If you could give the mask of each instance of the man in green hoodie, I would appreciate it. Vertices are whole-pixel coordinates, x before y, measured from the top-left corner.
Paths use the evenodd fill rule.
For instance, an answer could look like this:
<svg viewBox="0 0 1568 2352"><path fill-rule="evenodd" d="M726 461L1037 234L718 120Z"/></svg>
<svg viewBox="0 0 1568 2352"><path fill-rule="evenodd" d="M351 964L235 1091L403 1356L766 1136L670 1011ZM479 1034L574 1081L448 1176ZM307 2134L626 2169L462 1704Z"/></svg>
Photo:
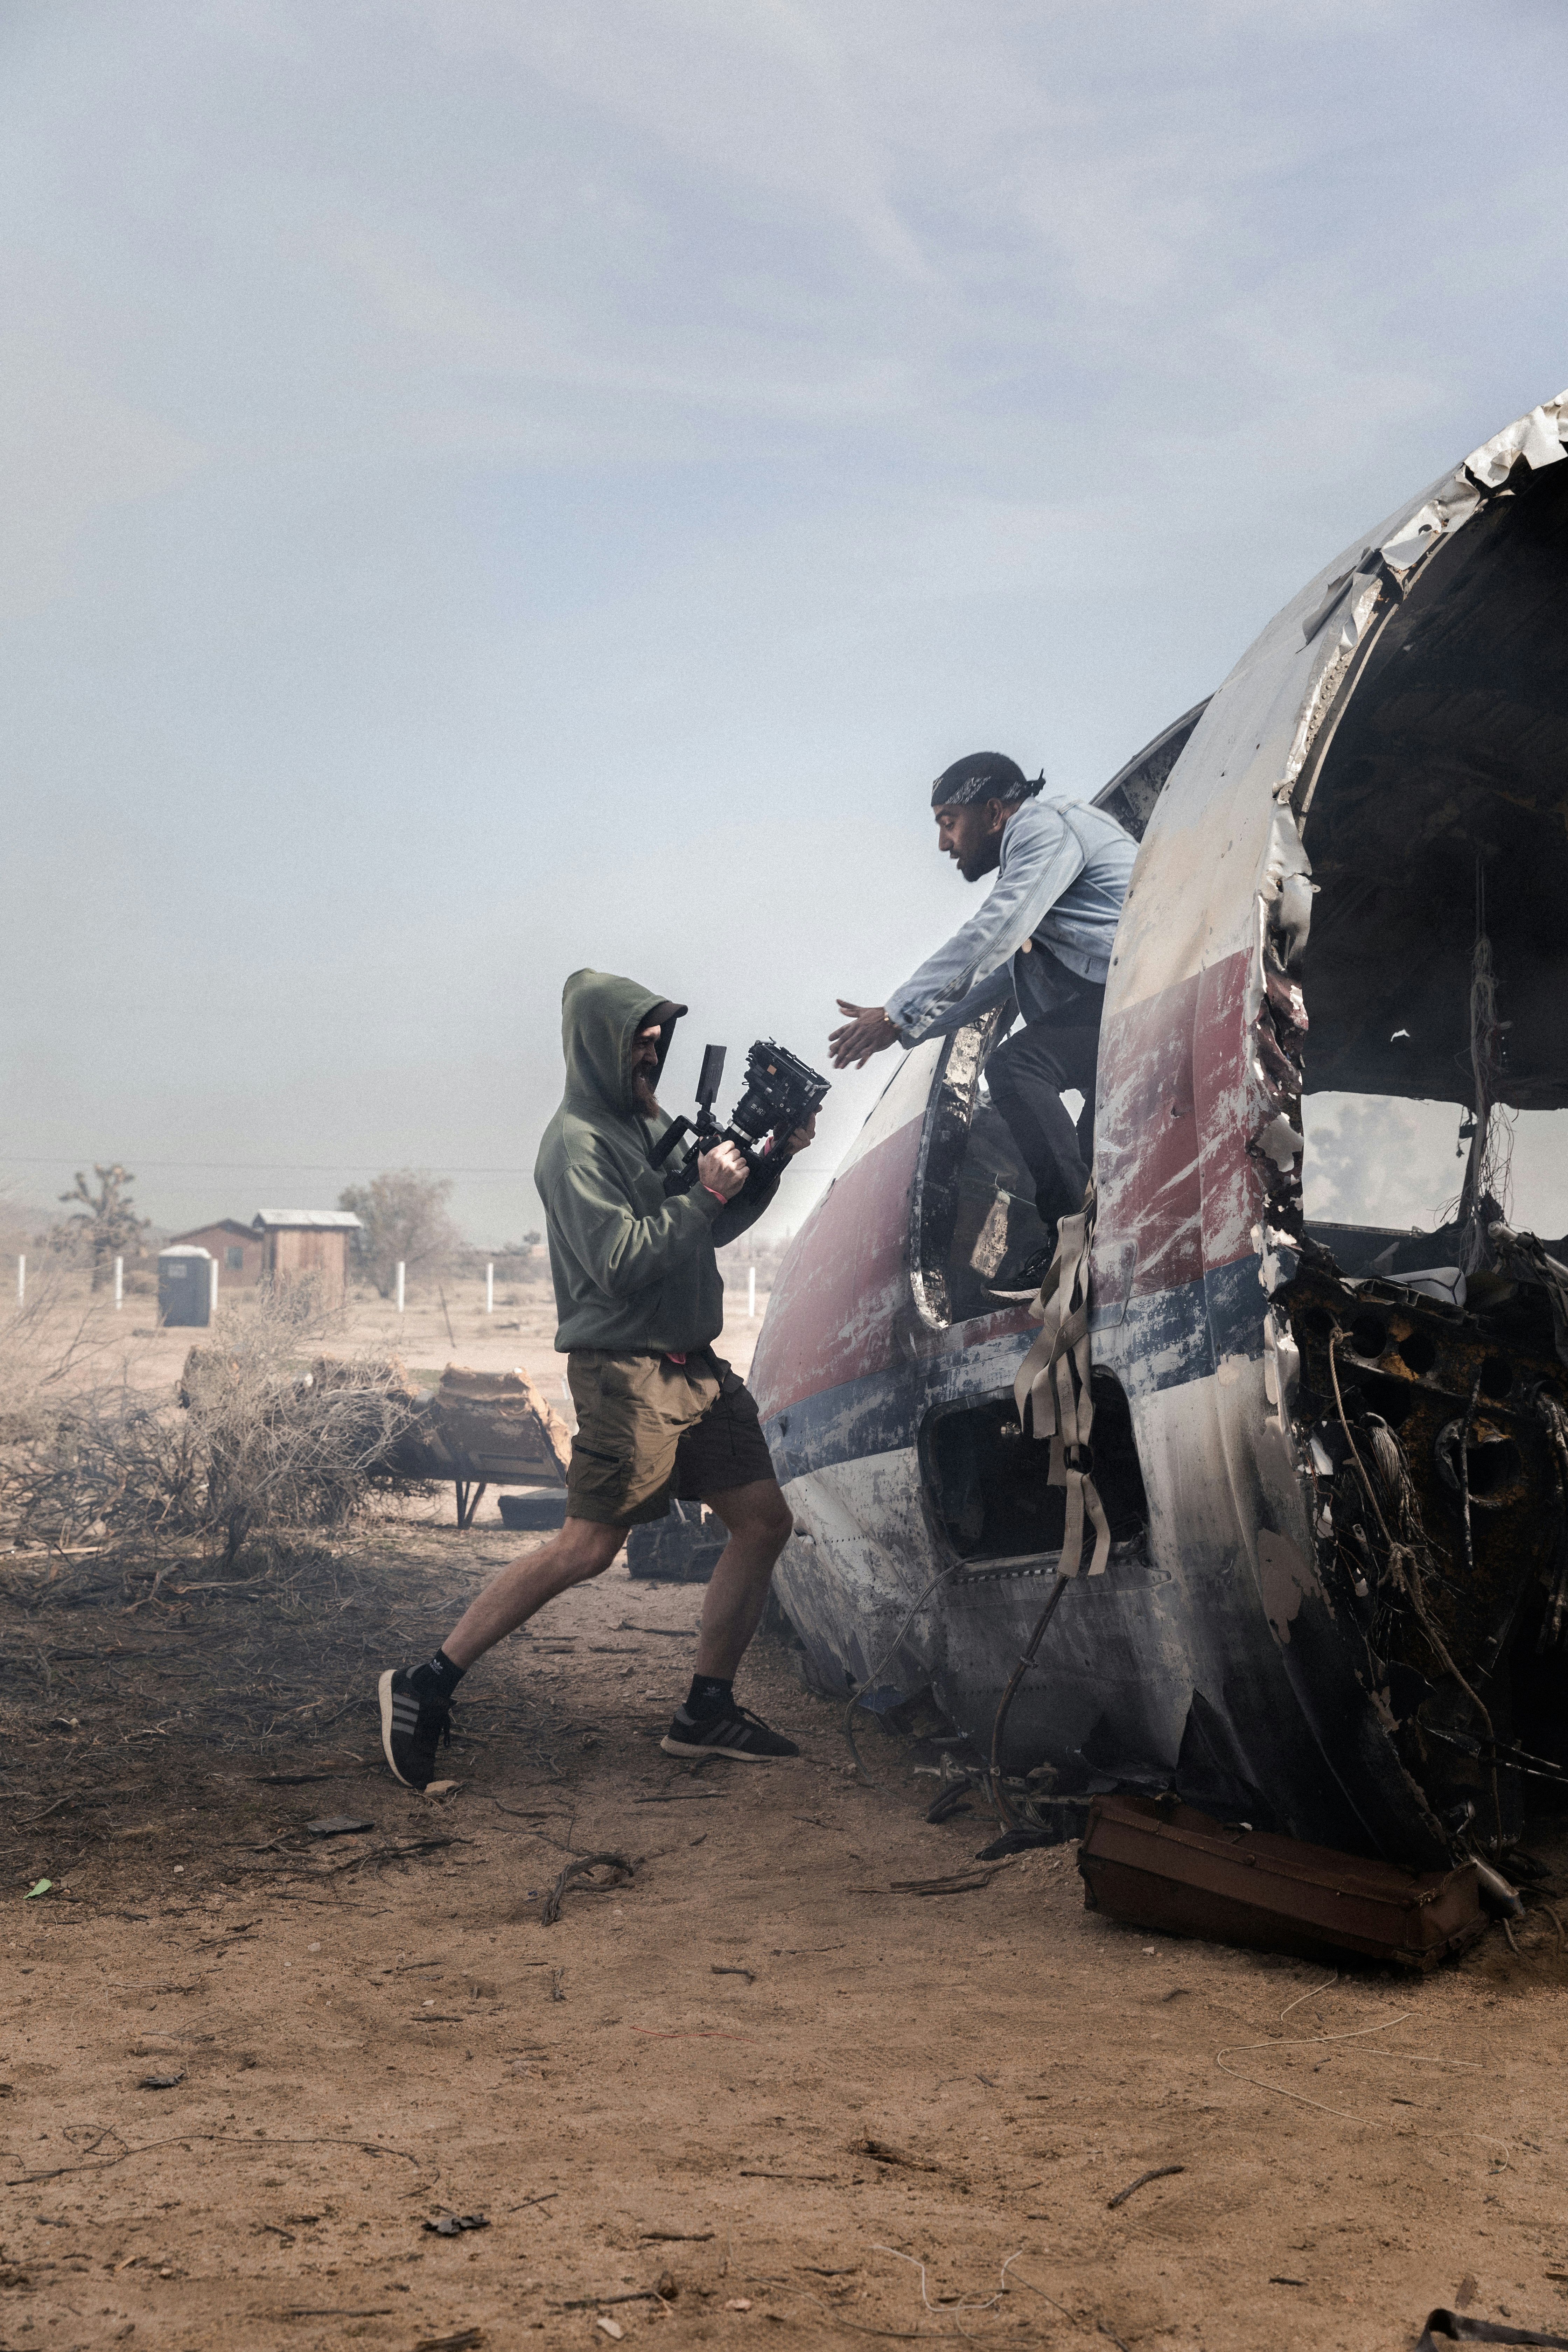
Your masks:
<svg viewBox="0 0 1568 2352"><path fill-rule="evenodd" d="M683 1007L625 978L584 969L567 980L562 1005L566 1093L540 1145L534 1176L545 1213L562 1350L578 1420L568 1476L567 1515L559 1538L513 1562L479 1596L428 1662L380 1676L383 1750L395 1776L418 1790L431 1781L458 1681L477 1659L557 1594L608 1568L632 1526L666 1516L671 1496L701 1500L721 1517L730 1534L705 1595L692 1686L661 1744L667 1751L752 1760L796 1755L796 1748L734 1701L732 1679L763 1613L773 1565L794 1527L748 1390L711 1348L722 1327L723 1287L714 1249L747 1230L772 1201L785 1160L810 1143L816 1123L793 1134L766 1172L754 1171L736 1146L723 1142L701 1157L691 1192L667 1197L652 1153L670 1123L655 1092Z"/></svg>

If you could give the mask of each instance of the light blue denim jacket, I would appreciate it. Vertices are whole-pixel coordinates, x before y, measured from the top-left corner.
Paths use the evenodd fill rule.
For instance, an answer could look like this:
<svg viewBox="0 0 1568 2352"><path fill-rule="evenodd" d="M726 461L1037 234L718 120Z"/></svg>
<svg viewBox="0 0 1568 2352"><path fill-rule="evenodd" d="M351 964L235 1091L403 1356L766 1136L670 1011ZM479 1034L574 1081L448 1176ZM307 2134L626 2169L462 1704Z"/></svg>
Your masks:
<svg viewBox="0 0 1568 2352"><path fill-rule="evenodd" d="M885 1009L907 1048L933 1034L950 1034L992 1006L1013 1001L1026 1023L1047 1019L1069 999L1070 991L1051 971L1051 958L1087 981L1103 985L1138 845L1113 819L1087 803L1053 793L1048 786L1011 815L1002 835L1000 864L994 884L980 910L889 997ZM1051 950L1049 956L1026 951L1032 940Z"/></svg>

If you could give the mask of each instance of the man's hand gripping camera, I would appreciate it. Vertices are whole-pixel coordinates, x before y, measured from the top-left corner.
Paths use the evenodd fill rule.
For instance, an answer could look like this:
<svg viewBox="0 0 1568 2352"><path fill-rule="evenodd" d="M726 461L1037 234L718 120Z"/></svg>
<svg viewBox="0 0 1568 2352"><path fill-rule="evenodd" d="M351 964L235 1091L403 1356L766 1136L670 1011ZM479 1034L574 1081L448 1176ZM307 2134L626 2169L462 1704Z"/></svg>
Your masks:
<svg viewBox="0 0 1568 2352"><path fill-rule="evenodd" d="M752 1174L765 1170L784 1154L788 1136L810 1124L831 1085L785 1049L770 1040L755 1043L748 1053L744 1090L727 1125L720 1126L712 1107L721 1083L726 1048L710 1045L705 1050L698 1090L696 1118L676 1118L652 1154L654 1166L662 1167L685 1138L692 1139L679 1161L668 1169L663 1179L666 1195L686 1194L699 1180L699 1160L719 1144L731 1143L741 1152Z"/></svg>

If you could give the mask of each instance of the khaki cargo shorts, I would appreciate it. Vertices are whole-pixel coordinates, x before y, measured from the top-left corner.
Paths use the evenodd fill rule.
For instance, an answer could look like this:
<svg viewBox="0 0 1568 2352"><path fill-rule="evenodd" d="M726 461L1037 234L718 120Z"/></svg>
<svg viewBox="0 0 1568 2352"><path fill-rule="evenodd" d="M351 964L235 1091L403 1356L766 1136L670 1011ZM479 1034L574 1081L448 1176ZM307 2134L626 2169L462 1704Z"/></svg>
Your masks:
<svg viewBox="0 0 1568 2352"><path fill-rule="evenodd" d="M578 1420L568 1474L567 1516L613 1525L642 1524L667 1516L672 1495L691 1500L774 1475L754 1400L730 1366L705 1349L690 1351L684 1365L662 1356L578 1349L567 1355L567 1376Z"/></svg>

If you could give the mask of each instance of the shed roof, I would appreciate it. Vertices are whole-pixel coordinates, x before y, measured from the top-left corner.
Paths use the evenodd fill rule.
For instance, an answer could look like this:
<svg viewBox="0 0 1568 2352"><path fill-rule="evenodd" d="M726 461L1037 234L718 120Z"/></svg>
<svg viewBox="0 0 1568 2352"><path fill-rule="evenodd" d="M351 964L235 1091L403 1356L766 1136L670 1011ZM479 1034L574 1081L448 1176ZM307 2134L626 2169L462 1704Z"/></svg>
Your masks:
<svg viewBox="0 0 1568 2352"><path fill-rule="evenodd" d="M236 1219L226 1217L209 1220L202 1225L173 1237L174 1243L190 1241L198 1234L225 1231L247 1239L254 1238L254 1228Z"/></svg>
<svg viewBox="0 0 1568 2352"><path fill-rule="evenodd" d="M353 1213L339 1210L264 1210L258 1213L253 1225L258 1229L307 1229L350 1230L361 1228L361 1220Z"/></svg>

